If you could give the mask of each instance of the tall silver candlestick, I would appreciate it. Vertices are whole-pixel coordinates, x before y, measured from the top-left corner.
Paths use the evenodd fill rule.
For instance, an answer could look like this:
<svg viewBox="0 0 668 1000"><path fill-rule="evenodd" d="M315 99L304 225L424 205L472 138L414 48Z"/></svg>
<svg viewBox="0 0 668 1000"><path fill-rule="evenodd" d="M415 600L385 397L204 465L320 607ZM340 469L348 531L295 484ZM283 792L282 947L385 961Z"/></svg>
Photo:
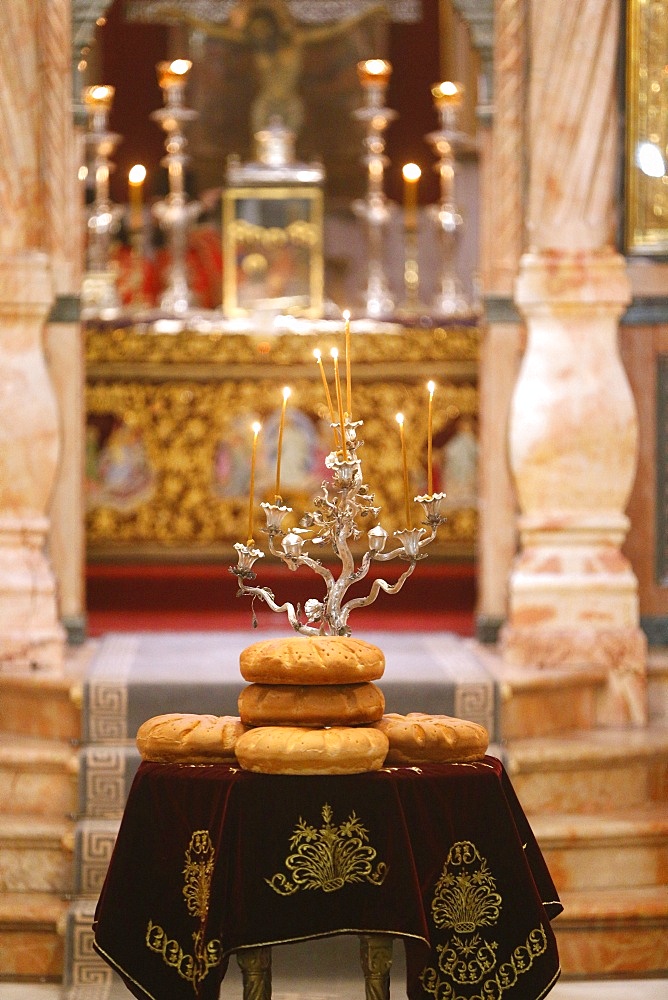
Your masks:
<svg viewBox="0 0 668 1000"><path fill-rule="evenodd" d="M367 530L368 548L357 565L349 544L363 537L358 520L379 518L380 508L373 506L373 497L363 479L357 451L360 444L356 436L362 421L354 421L344 414L345 448L329 453L325 463L332 473L332 482L323 482L320 495L315 497L313 510L304 514L297 527L285 532L281 525L292 509L283 505L280 497L275 497L275 503L261 503L266 519L269 551L292 570L307 566L322 578L325 589L324 599L307 599L303 611L289 602L278 605L271 590L251 584L256 577L252 567L264 554L252 538L234 545L239 563L229 569L239 581L239 594L260 598L274 611L286 613L292 628L302 635L350 635L348 620L351 611L374 603L381 590L389 594L398 593L418 562L426 556L422 550L434 540L438 527L445 519L441 510L446 495L442 493L415 497L414 501L421 505L424 517L423 525L416 528L410 526L394 532L395 546L386 552L388 533L379 523ZM366 577L373 562L399 559L408 564L393 585L378 577L373 581L367 596L345 600L349 588ZM308 544L320 549L328 544L342 565L339 577L305 550ZM340 428L340 423L332 423L333 428Z"/></svg>
<svg viewBox="0 0 668 1000"><path fill-rule="evenodd" d="M383 188L384 170L389 161L384 152L385 146L384 132L397 115L395 111L384 106L385 94L392 71L391 63L382 59L370 59L357 64L358 76L365 95L365 105L354 112L354 116L366 125L367 132L364 142L365 153L363 161L367 168L367 193L365 199L357 199L352 205L354 213L366 222L368 245L368 264L367 285L363 297L363 304L366 315L375 318L388 316L393 312L394 304L385 273L384 262L384 235L390 215L390 207Z"/></svg>
<svg viewBox="0 0 668 1000"><path fill-rule="evenodd" d="M430 207L429 214L437 229L441 250L441 265L438 289L433 299L432 311L437 318L460 317L469 316L471 309L456 274L455 261L456 246L463 224L463 220L456 203L455 192L455 174L456 170L455 151L457 145L465 136L458 128L458 115L464 92L461 83L443 82L432 86L432 95L440 120L440 128L426 136L439 158L437 169L440 180L440 198L438 204Z"/></svg>
<svg viewBox="0 0 668 1000"><path fill-rule="evenodd" d="M111 157L122 136L109 130L108 122L115 91L114 87L105 85L89 86L84 92L84 102L88 112L88 128L85 140L88 151L88 169L92 173L94 185L94 199L87 217L87 251L86 270L82 284L82 307L84 314L106 316L112 316L118 312L120 306L115 273L110 267L109 260L111 237L118 228L122 214L122 207L112 203L109 190L110 175L114 167Z"/></svg>
<svg viewBox="0 0 668 1000"><path fill-rule="evenodd" d="M158 81L163 93L164 107L153 112L150 117L159 123L166 133L165 147L166 155L160 162L168 170L169 192L166 198L153 206L153 212L160 226L167 235L170 254L170 263L166 288L160 300L160 307L167 312L178 314L186 313L195 303L188 281L186 261L189 228L201 211L202 205L195 201L189 201L185 188L185 168L190 159L186 151L188 143L183 130L185 124L197 118L197 112L184 106L184 94L187 77L192 65L188 60L178 59L171 62L160 62L157 66Z"/></svg>

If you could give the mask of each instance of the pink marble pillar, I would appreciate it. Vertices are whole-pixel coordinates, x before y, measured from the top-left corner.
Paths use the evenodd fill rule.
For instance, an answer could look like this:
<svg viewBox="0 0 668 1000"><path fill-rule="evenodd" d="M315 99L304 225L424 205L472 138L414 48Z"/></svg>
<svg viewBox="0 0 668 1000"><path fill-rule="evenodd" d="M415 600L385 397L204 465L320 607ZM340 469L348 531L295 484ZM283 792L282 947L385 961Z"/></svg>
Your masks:
<svg viewBox="0 0 668 1000"><path fill-rule="evenodd" d="M511 406L509 437L511 467L520 508L520 551L510 575L508 620L500 641L505 660L518 665L578 668L605 667L609 682L600 703L600 723L646 722L646 644L639 622L636 576L620 550L629 525L624 512L634 478L637 446L637 420L632 393L618 353L618 320L631 295L624 259L612 250L616 128L615 84L619 5L616 0L532 0L531 11L529 109L529 178L527 224L530 248L521 260L514 299L527 324L527 345Z"/></svg>
<svg viewBox="0 0 668 1000"><path fill-rule="evenodd" d="M0 671L38 669L59 672L63 663L64 633L58 621L54 576L44 549L49 522L47 514L58 458L58 413L42 350L42 334L54 293L50 257L44 251L44 169L41 124L43 54L38 44L41 7L30 0L13 0L12 5L0 5L0 63L3 67L0 109L0 213L4 221L0 231Z"/></svg>

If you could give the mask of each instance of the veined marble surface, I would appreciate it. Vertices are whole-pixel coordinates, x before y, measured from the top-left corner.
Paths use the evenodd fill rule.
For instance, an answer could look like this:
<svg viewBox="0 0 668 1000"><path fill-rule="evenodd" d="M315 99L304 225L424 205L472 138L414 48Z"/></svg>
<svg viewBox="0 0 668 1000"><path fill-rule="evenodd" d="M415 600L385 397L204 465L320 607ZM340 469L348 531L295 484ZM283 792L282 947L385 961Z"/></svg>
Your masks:
<svg viewBox="0 0 668 1000"><path fill-rule="evenodd" d="M550 1000L668 1000L668 978L654 979L580 981L560 981L549 994ZM130 995L123 986L114 987L110 994L95 987L78 987L71 991L55 984L1 983L0 988L0 1000L75 1000L97 1000L98 994L109 1000L126 1000ZM313 983L309 987L302 980L286 984L282 990L273 989L273 1000L359 1000L363 995L363 987L357 981L337 984L336 989L328 988L323 983L321 989L313 991ZM399 997L396 987L392 994ZM227 993L223 990L221 1000ZM237 997L241 997L241 992L236 992Z"/></svg>

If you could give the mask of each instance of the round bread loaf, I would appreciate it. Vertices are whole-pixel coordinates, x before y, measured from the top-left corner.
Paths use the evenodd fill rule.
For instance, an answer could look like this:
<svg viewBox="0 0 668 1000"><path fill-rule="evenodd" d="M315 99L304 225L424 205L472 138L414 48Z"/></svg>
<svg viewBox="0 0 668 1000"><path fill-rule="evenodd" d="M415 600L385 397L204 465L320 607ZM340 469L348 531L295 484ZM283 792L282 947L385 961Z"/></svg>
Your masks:
<svg viewBox="0 0 668 1000"><path fill-rule="evenodd" d="M248 726L286 725L295 726L346 726L363 725L380 720L383 716L385 703L382 691L374 683L364 682L359 684L325 685L284 685L252 684L243 689L239 697L238 704L241 721Z"/></svg>
<svg viewBox="0 0 668 1000"><path fill-rule="evenodd" d="M199 763L223 763L235 761L235 748L238 738L247 730L238 717L173 713L153 717L144 722L137 731L136 744L143 759L156 762Z"/></svg>
<svg viewBox="0 0 668 1000"><path fill-rule="evenodd" d="M313 728L280 726L250 729L237 741L236 750L237 758L242 768L250 771L272 774L350 774L377 770L382 767L388 750L388 739L380 730L369 727L356 727Z"/></svg>
<svg viewBox="0 0 668 1000"><path fill-rule="evenodd" d="M487 730L481 725L469 721L442 715L432 715L418 712L405 715L387 714L373 726L388 737L389 748L385 763L389 765L413 765L425 763L467 762L481 759L486 753L489 740Z"/></svg>
<svg viewBox="0 0 668 1000"><path fill-rule="evenodd" d="M240 668L243 678L250 682L265 684L317 685L330 684L346 684L377 680L382 676L385 664L384 654L378 647L362 640L341 636L310 636L262 640L241 651Z"/></svg>

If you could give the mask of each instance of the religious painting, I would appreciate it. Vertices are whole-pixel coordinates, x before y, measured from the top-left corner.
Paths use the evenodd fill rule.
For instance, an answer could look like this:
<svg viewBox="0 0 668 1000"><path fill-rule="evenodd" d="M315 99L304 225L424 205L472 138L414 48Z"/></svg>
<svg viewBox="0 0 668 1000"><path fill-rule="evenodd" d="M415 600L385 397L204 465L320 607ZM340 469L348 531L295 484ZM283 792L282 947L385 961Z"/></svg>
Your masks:
<svg viewBox="0 0 668 1000"><path fill-rule="evenodd" d="M668 50L668 0L629 0L627 7L626 155L625 173L626 187L625 247L627 254L668 256L668 88L666 84L666 54Z"/></svg>
<svg viewBox="0 0 668 1000"><path fill-rule="evenodd" d="M224 287L224 310L228 316L252 313L262 308L314 317L321 315L323 296L323 219L322 192L317 188L304 187L284 188L248 188L229 188L223 195Z"/></svg>
<svg viewBox="0 0 668 1000"><path fill-rule="evenodd" d="M317 159L325 164L327 195L346 199L363 195L364 171L360 169L363 129L353 114L364 103L356 70L357 62L371 57L386 57L388 14L384 3L365 5L357 12L332 22L316 16L308 22L298 19L284 0L240 0L227 10L226 20L203 16L196 5L164 4L164 20L187 27L193 67L189 83L189 105L199 114L189 131L189 148L197 188L199 192L224 186L226 158L233 153L245 160L253 159L255 134L277 118L296 134L296 156L305 163Z"/></svg>
<svg viewBox="0 0 668 1000"><path fill-rule="evenodd" d="M286 411L282 438L280 487L281 497L290 503L302 503L310 499L330 473L325 464L325 458L331 447L331 431L329 425L310 413L293 406ZM250 484L250 470L248 446L248 430L257 414L245 413L234 417L215 448L212 473L212 492L222 499L248 498ZM262 432L257 453L255 475L255 489L258 496L273 502L276 484L278 430L280 417L280 407L270 413L262 416Z"/></svg>
<svg viewBox="0 0 668 1000"><path fill-rule="evenodd" d="M87 509L106 506L121 511L131 510L150 498L155 491L155 474L149 460L142 430L134 423L112 413L88 413L86 426L85 478Z"/></svg>

